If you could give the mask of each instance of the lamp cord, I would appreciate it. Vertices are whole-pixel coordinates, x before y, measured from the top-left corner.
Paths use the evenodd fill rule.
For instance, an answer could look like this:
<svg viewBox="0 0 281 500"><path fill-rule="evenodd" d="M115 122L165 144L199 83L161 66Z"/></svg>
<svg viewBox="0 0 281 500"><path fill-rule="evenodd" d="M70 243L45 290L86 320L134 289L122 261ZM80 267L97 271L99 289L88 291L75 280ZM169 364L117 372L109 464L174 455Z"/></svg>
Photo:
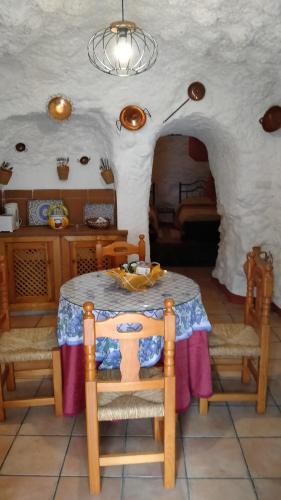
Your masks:
<svg viewBox="0 0 281 500"><path fill-rule="evenodd" d="M124 0L122 0L122 21L124 21Z"/></svg>

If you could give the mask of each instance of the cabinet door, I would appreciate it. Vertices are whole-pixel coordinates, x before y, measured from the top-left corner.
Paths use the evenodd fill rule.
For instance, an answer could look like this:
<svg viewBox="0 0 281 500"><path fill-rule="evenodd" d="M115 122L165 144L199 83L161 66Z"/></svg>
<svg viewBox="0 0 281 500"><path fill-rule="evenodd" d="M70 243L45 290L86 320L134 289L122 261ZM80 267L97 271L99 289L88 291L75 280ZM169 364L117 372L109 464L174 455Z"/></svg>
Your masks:
<svg viewBox="0 0 281 500"><path fill-rule="evenodd" d="M63 238L61 242L62 246L61 248L62 262L62 272L63 282L64 282L78 275L96 271L97 270L96 253L95 249L98 239L104 245L110 244L114 241L126 240L127 232L113 234L107 233L106 235L92 236L67 236ZM109 268L111 264L109 258L105 258L104 263L105 268Z"/></svg>
<svg viewBox="0 0 281 500"><path fill-rule="evenodd" d="M96 240L94 241L74 241L70 243L71 272L71 277L91 272L97 271L97 266L95 246L96 246ZM110 259L106 258L104 263L106 268L110 268ZM111 241L106 240L105 244L111 243ZM104 241L100 240L102 243Z"/></svg>
<svg viewBox="0 0 281 500"><path fill-rule="evenodd" d="M6 246L9 274L9 300L11 305L29 303L27 304L50 303L55 303L57 294L56 287L53 241L31 241L29 242L9 242Z"/></svg>

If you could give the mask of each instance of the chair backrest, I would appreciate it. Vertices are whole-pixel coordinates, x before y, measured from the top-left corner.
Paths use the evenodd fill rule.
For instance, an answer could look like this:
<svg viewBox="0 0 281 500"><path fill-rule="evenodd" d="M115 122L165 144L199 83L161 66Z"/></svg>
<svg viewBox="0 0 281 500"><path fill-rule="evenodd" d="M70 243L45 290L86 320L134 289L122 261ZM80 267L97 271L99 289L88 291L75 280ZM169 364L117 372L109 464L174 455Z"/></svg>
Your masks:
<svg viewBox="0 0 281 500"><path fill-rule="evenodd" d="M269 318L273 287L273 272L272 257L270 253L262 251L260 247L254 247L247 255L247 260L244 266L247 279L247 292L245 306L245 323L256 327L261 336L261 329L269 327Z"/></svg>
<svg viewBox="0 0 281 500"><path fill-rule="evenodd" d="M114 339L118 339L121 353L121 360L120 364L121 380L108 385L108 390L121 392L131 390L145 390L154 388L160 388L159 382L151 380L147 381L141 380L139 375L140 369L140 364L138 356L139 344L139 339L150 337L155 335L164 337L164 373L165 377L174 377L174 349L176 326L175 314L173 310L174 301L171 299L165 299L164 304L164 316L162 320L146 317L139 313L125 313L103 321L96 321L93 314L94 304L90 302L84 303L84 318L83 322L86 376L86 381L96 381L95 348L96 338L100 337ZM126 323L134 326L131 331L121 332L119 325ZM160 387L164 388L163 380Z"/></svg>
<svg viewBox="0 0 281 500"><path fill-rule="evenodd" d="M137 244L132 244L125 241L116 241L108 245L103 246L99 240L96 245L96 251L97 269L100 270L108 267L107 265L104 265L104 257L110 257L110 263L109 267L117 267L127 261L127 257L130 255L137 254L140 261L145 261L145 238L143 234L139 234L139 240Z"/></svg>
<svg viewBox="0 0 281 500"><path fill-rule="evenodd" d="M8 298L8 288L7 267L5 257L2 255L0 255L0 330L6 331L10 329L9 305Z"/></svg>

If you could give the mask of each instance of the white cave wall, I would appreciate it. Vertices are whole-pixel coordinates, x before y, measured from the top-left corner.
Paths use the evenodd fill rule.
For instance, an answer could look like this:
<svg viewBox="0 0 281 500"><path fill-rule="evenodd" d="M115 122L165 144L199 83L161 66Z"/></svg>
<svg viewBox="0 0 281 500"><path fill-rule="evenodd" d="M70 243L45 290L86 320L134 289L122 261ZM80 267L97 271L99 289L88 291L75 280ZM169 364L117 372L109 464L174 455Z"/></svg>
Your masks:
<svg viewBox="0 0 281 500"><path fill-rule="evenodd" d="M169 133L181 133L197 137L205 143L208 149L210 166L215 179L219 210L222 216L220 248L214 274L232 293L243 294L245 290L242 263L249 248L260 243L274 255L274 302L281 308L281 195L281 130L270 134L264 132L258 120L270 106L281 103L280 77L281 15L281 0L171 0L129 0L125 1L126 15L155 36L159 45L159 57L154 67L146 73L135 77L122 79L106 75L93 68L88 60L86 45L92 33L120 17L120 2L109 0L34 0L27 2L16 0L2 0L0 7L1 36L0 41L0 160L10 161L14 166L14 173L8 188L53 188L59 186L55 168L57 156L70 156L71 174L64 188L105 187L98 173L99 156L108 155L114 166L118 204L119 228L129 228L129 240L134 240L141 231L148 237L148 204L154 148L158 138ZM122 108L129 104L137 104L150 110L152 117L140 131L132 132L123 129L119 135L114 124ZM62 93L73 101L73 113L69 121L62 123L51 122L46 113L46 106L50 97ZM199 102L190 101L163 126L163 119L185 100L188 85L195 80L202 81L206 88L205 98ZM28 144L28 152L18 154L13 147L18 141ZM76 160L83 155L91 156L89 166L81 166Z"/></svg>

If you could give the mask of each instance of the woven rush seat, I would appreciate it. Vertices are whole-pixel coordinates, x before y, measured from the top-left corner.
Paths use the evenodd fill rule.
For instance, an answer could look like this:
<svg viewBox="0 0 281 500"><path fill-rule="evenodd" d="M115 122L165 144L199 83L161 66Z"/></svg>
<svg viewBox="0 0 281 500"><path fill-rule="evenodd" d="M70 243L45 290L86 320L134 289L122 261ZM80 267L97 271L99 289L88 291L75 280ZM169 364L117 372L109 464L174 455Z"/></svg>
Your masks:
<svg viewBox="0 0 281 500"><path fill-rule="evenodd" d="M48 360L52 360L52 349L58 347L55 327L39 327L37 328L16 328L0 333L0 363L4 363L28 361Z"/></svg>
<svg viewBox="0 0 281 500"><path fill-rule="evenodd" d="M106 392L98 394L98 421L104 421L126 419L136 419L141 418L160 417L164 416L164 395L163 390L147 390L145 391L137 391L125 393L123 392ZM119 369L113 370L101 370L97 372L97 381L114 381L121 380L121 373ZM160 367L153 367L151 368L142 368L140 371L140 380L159 378L163 376L163 369Z"/></svg>
<svg viewBox="0 0 281 500"><path fill-rule="evenodd" d="M261 353L259 338L255 330L252 326L241 323L233 324L222 324L214 324L211 334L209 336L209 352L212 357L220 356L233 357L241 356L256 357L260 356L260 351Z"/></svg>
<svg viewBox="0 0 281 500"><path fill-rule="evenodd" d="M200 415L207 415L209 402L219 402L248 401L256 403L256 412L262 414L266 411L270 336L271 331L269 318L273 287L273 263L271 254L262 250L259 245L247 253L247 257L244 267L247 285L244 307L244 323L222 323L213 325L213 330L209 337L209 351L214 369L220 378L221 373L232 372L240 372L242 385L250 384L251 376L255 382L255 390L245 388L238 390L226 391L222 383L221 389L206 398L200 398Z"/></svg>

